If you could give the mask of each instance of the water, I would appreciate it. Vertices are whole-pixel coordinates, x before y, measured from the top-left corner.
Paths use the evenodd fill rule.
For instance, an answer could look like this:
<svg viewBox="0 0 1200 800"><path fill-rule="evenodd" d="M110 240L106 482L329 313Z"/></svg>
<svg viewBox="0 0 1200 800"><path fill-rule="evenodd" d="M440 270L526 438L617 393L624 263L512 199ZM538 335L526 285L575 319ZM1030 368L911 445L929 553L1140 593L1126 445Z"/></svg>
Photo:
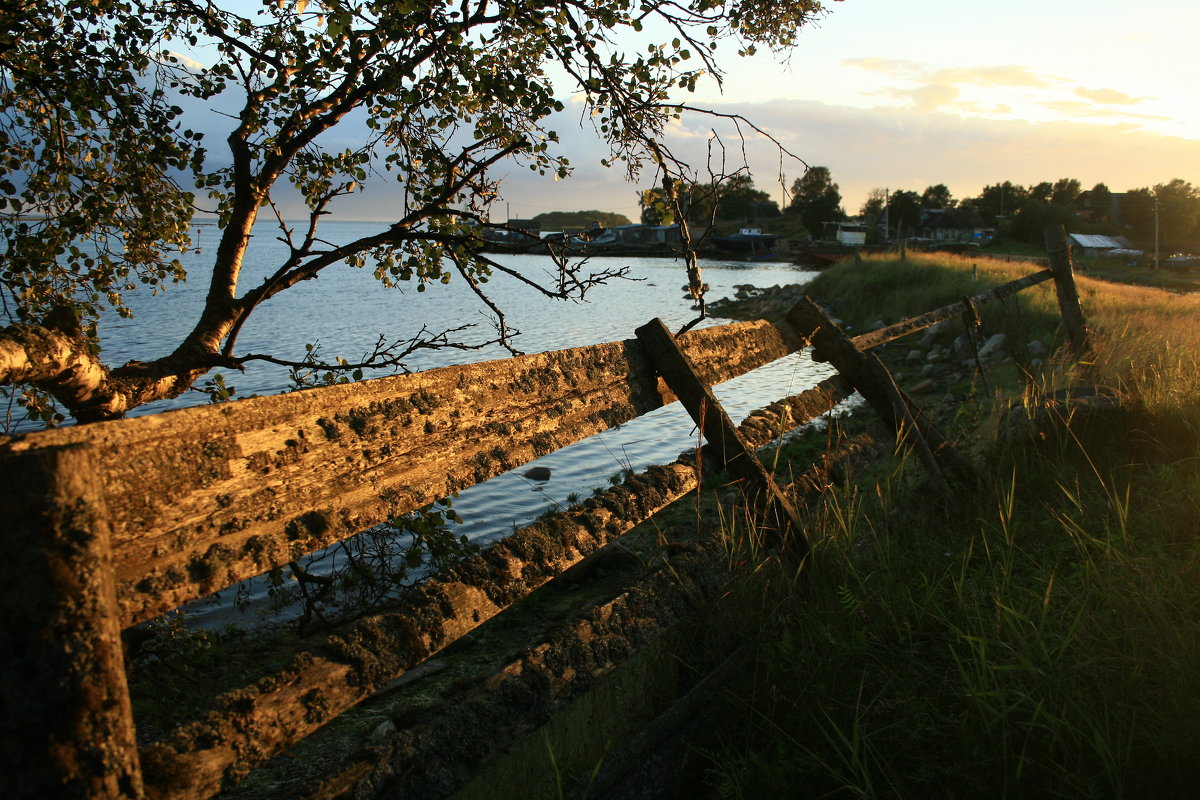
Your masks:
<svg viewBox="0 0 1200 800"><path fill-rule="evenodd" d="M418 292L411 286L388 290L380 286L369 270L338 265L319 278L298 285L267 302L254 313L240 335L235 353L269 353L292 361L304 358L306 343L319 343L325 360L341 355L354 362L371 349L380 333L391 339L413 337L426 325L433 331L470 322L478 326L466 335L479 342L495 337L488 310L459 279ZM497 539L546 510L567 507L573 497L586 497L620 472L665 463L698 444L692 421L676 403L539 459L535 464L551 469L550 481L535 482L522 477L530 464L462 492L454 507L464 520L455 530L482 544ZM687 282L682 262L651 258L598 258L589 263L594 270L628 267L631 280L615 280L589 291L586 302L551 300L516 280L498 274L487 286L488 293L521 334L513 343L524 352L537 352L632 338L635 328L658 316L673 331L697 316L681 287ZM208 264L216 245L216 229L202 228L197 237L201 252L184 255L191 282L170 288L162 297L130 296L133 320L108 319L102 327L102 342L109 363L158 358L187 333L202 307ZM743 419L750 411L810 386L830 374L829 366L815 363L804 354L796 354L714 388L733 420ZM739 283L761 286L807 282L816 274L785 263L751 263L709 260L700 262L710 299L731 296ZM244 291L259 284L287 255L272 226L257 226L240 283ZM250 362L245 373L225 372L226 381L239 395L274 394L290 388L287 368ZM412 370L509 356L499 345L477 350L419 351L408 363ZM497 255L495 259L529 277L549 279L554 265L546 256ZM375 231L378 226L362 223L326 223L325 235L336 244ZM229 603L199 605L190 613L197 624L216 625L231 621ZM194 393L142 407L135 413L149 413L205 402L205 394ZM250 586L252 600L265 598L265 586ZM728 321L709 319L701 327L723 324Z"/></svg>
<svg viewBox="0 0 1200 800"><path fill-rule="evenodd" d="M303 282L267 301L253 313L239 336L235 354L264 353L295 362L304 359L306 343L319 343L322 357L329 362L339 355L356 362L372 348L381 333L390 340L411 338L427 326L433 332L468 323L475 327L459 336L474 343L496 338L491 313L456 274L448 285L433 285L420 293L412 283L385 290L369 271L336 264L315 280ZM585 302L548 299L523 283L498 273L484 288L520 334L512 343L523 352L537 352L632 338L634 329L658 315L673 330L696 317L681 288L687 282L682 262L655 258L595 258L588 264L594 270L628 267L633 280L615 279L590 291ZM195 239L201 251L182 255L191 280L154 297L145 291L126 298L135 316L129 321L110 315L101 324L101 341L108 364L162 357L189 332L201 310L217 234L214 227L200 227ZM731 295L736 284L769 285L806 282L815 275L786 263L747 263L732 261L701 261L712 299ZM272 225L257 225L240 282L243 292L258 285L286 258L287 251ZM280 393L291 387L286 367L251 361L245 373L224 370L226 381L235 386L239 396ZM477 350L418 351L407 362L412 370L509 356L499 344ZM553 262L546 256L495 255L496 260L530 278L551 281ZM326 223L322 232L336 244L378 231L378 223ZM150 413L205 402L205 395L194 393L140 407L135 413ZM723 324L723 320L709 320L701 325Z"/></svg>

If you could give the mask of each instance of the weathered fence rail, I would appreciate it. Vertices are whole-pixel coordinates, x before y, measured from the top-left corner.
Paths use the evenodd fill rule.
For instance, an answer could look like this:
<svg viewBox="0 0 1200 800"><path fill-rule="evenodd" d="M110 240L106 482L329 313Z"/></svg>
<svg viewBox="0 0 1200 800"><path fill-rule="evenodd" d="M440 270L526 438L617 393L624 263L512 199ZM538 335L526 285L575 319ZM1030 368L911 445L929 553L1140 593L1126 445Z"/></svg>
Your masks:
<svg viewBox="0 0 1200 800"><path fill-rule="evenodd" d="M395 516L410 511L673 401L637 343L629 341L440 369L365 382L17 437L4 446L9 453L67 445L85 446L102 480L97 488L107 509L123 625L131 625L290 561ZM790 351L777 330L764 322L693 331L679 339L709 383L718 383L772 361Z"/></svg>
<svg viewBox="0 0 1200 800"><path fill-rule="evenodd" d="M862 352L1051 278L1060 283L1059 302L1076 304L1068 250L1061 252L1055 266L979 296L850 340L851 349L829 358L841 373L734 426L705 388L778 359L833 325L816 308L794 310L794 329L762 322L738 323L672 337L658 325L639 330L639 339L483 363L0 440L0 512L7 518L9 552L0 568L0 638L6 699L0 793L7 797L210 797L691 490L697 483L695 463L679 462L649 469L565 512L534 523L407 592L393 609L362 620L248 686L213 700L212 711L156 742L136 747L119 637L119 630L273 568L671 402L679 393L725 466L741 473L777 511L781 527L799 524L789 501L748 454L777 435L833 408L857 389L898 429L909 410L903 392L874 386L881 378ZM933 430L916 427L933 456L943 449Z"/></svg>

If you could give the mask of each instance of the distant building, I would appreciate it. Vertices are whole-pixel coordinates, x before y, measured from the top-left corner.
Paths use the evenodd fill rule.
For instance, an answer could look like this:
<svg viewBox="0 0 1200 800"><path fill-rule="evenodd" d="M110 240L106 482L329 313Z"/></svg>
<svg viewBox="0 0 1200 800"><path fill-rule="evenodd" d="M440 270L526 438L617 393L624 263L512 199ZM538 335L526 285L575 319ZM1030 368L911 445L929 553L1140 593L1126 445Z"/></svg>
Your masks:
<svg viewBox="0 0 1200 800"><path fill-rule="evenodd" d="M590 240L592 244L622 244L643 243L646 229L653 227L635 223L604 229L602 233L593 236Z"/></svg>
<svg viewBox="0 0 1200 800"><path fill-rule="evenodd" d="M506 228L522 231L536 237L540 236L540 223L535 219L528 219L510 218L506 224Z"/></svg>
<svg viewBox="0 0 1200 800"><path fill-rule="evenodd" d="M837 222L835 223L825 223L836 228L833 238L840 244L855 246L866 245L869 226L864 223L852 222Z"/></svg>
<svg viewBox="0 0 1200 800"><path fill-rule="evenodd" d="M535 219L525 219L511 218L501 227L496 228L490 227L485 230L485 237L487 241L500 244L512 245L519 244L527 244L541 237L540 225Z"/></svg>
<svg viewBox="0 0 1200 800"><path fill-rule="evenodd" d="M663 226L646 226L642 240L648 243L665 244L682 244L682 238L681 229L678 224Z"/></svg>
<svg viewBox="0 0 1200 800"><path fill-rule="evenodd" d="M1124 237L1118 237L1089 234L1073 234L1067 234L1074 252L1085 257L1123 257L1134 258L1143 255L1143 251L1134 248L1131 242Z"/></svg>
<svg viewBox="0 0 1200 800"><path fill-rule="evenodd" d="M952 209L924 210L917 226L917 236L936 242L973 242L981 244L995 239L995 228L984 226L980 215L974 210L957 208Z"/></svg>

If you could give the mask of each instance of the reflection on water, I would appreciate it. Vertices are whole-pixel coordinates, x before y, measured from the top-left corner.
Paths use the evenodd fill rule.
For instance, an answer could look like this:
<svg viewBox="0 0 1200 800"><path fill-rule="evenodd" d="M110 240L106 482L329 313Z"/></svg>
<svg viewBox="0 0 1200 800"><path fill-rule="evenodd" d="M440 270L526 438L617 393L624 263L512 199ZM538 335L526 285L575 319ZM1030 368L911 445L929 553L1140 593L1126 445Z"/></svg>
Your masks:
<svg viewBox="0 0 1200 800"><path fill-rule="evenodd" d="M352 361L371 349L380 333L391 339L412 337L427 324L432 331L468 323L476 324L475 340L486 340L493 334L487 310L460 280L423 291L382 289L368 270L337 266L318 279L304 282L267 302L255 312L241 334L236 353L268 353L290 360L302 360L306 343L320 342L325 359L343 356ZM498 538L547 509L567 506L573 496L585 497L621 471L667 462L698 443L692 422L677 403L539 459L536 464L550 469L548 481L535 482L523 477L528 465L462 492L454 506L463 519L459 531L482 543ZM633 338L633 329L658 316L673 330L693 320L696 313L681 287L687 282L682 262L647 258L596 259L600 269L628 266L632 280L616 280L590 291L586 302L552 301L528 286L500 275L485 287L521 334L514 343L527 353ZM108 319L101 328L108 363L161 357L189 331L202 305L207 271L204 261L216 248L207 246L203 253L185 255L191 282L170 288L163 297L130 297L133 320ZM798 353L714 388L735 422L755 409L810 386L830 374L830 368ZM737 284L765 286L805 282L815 275L786 263L701 262L711 299L731 296ZM256 286L287 254L269 226L259 225L243 270L242 290ZM252 362L245 372L225 375L239 395L279 393L290 387L286 368ZM410 361L412 370L508 356L507 351L497 346L473 351L419 351ZM526 277L552 279L553 263L544 256L496 256ZM194 620L209 626L246 619L230 615L229 602L219 606L199 605L191 612ZM331 223L326 233L335 243L370 233L376 226L360 223ZM149 413L204 402L203 394L192 395L143 407L137 413ZM725 320L704 320L700 327L723 324Z"/></svg>
<svg viewBox="0 0 1200 800"><path fill-rule="evenodd" d="M666 463L701 443L691 418L677 402L620 426L569 446L530 463L551 469L550 480L538 483L523 477L529 465L499 476L462 492L456 506L463 519L462 532L483 542L508 533L513 526L528 521L544 510L567 507L571 496L587 497L595 488L607 486L613 477L624 470L640 471L651 465ZM715 387L714 392L733 420L739 421L758 408L807 388L832 373L830 366L814 362L805 354L795 354Z"/></svg>
<svg viewBox="0 0 1200 800"><path fill-rule="evenodd" d="M312 280L299 283L255 309L238 338L235 354L269 354L295 362L304 359L306 343L319 342L326 361L341 355L354 362L371 350L381 333L390 340L411 338L426 326L434 332L466 324L475 326L462 337L475 343L495 338L492 313L459 278L418 293L414 284L384 290L368 270L336 265ZM635 328L658 316L674 330L695 318L690 299L684 299L685 272L681 261L649 258L595 258L596 271L628 266L631 280L615 279L590 291L584 302L553 300L517 280L499 274L483 287L521 335L513 341L523 352L538 352L631 338ZM101 341L107 363L116 365L132 359L147 361L166 355L191 329L201 310L216 242L202 240L202 251L182 255L190 279L156 297L134 291L127 299L135 317L126 321L111 314L101 324ZM814 275L789 264L703 261L704 281L711 285L710 299L732 295L734 285L749 283L761 286L803 282ZM272 225L257 225L240 279L241 294L259 285L288 255ZM239 396L276 394L291 388L287 368L251 361L244 372L226 372L226 382L235 386ZM509 353L497 345L478 350L417 351L409 360L411 370L507 357ZM530 278L553 284L554 267L546 256L496 255L496 260ZM322 232L335 244L373 233L379 226L366 223L328 223ZM206 402L206 395L194 393L144 406L134 413L144 414ZM722 320L707 320L702 325L722 324Z"/></svg>

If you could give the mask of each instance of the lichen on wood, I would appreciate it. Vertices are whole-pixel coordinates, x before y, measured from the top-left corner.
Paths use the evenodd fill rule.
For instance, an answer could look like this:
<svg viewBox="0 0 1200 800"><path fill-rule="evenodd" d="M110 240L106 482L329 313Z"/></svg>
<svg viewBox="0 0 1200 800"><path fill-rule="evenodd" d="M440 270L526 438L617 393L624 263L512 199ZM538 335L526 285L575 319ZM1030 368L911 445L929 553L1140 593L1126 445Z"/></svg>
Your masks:
<svg viewBox="0 0 1200 800"><path fill-rule="evenodd" d="M147 781L169 780L176 797L203 797L216 786L235 781L249 769L352 706L588 556L596 552L698 486L694 459L684 458L672 464L652 467L564 512L541 519L407 592L393 609L362 621L299 660L276 678L219 700L219 707L199 721L180 728L168 740L152 746L142 759L155 767L147 770ZM846 388L833 379L774 406L807 410L814 416L832 408L842 397ZM311 697L302 723L289 710L297 684L321 694L319 704ZM250 711L233 710L247 693L266 692L279 696L254 702ZM755 445L767 444L773 436L757 426L742 429ZM270 731L266 742L241 742L252 731ZM204 749L202 743L218 739L227 743L221 750ZM179 783L180 776L191 776L196 783L189 789ZM796 417L796 426L807 420Z"/></svg>
<svg viewBox="0 0 1200 800"><path fill-rule="evenodd" d="M141 621L343 539L398 514L415 510L555 449L628 421L666 401L636 341L625 341L424 372L9 438L2 445L14 453L58 444L83 443L94 449L110 514L123 625ZM681 337L681 345L704 363L709 378L718 383L778 358L788 351L775 327L758 321L695 331ZM321 515L323 523L311 525L313 512Z"/></svg>

